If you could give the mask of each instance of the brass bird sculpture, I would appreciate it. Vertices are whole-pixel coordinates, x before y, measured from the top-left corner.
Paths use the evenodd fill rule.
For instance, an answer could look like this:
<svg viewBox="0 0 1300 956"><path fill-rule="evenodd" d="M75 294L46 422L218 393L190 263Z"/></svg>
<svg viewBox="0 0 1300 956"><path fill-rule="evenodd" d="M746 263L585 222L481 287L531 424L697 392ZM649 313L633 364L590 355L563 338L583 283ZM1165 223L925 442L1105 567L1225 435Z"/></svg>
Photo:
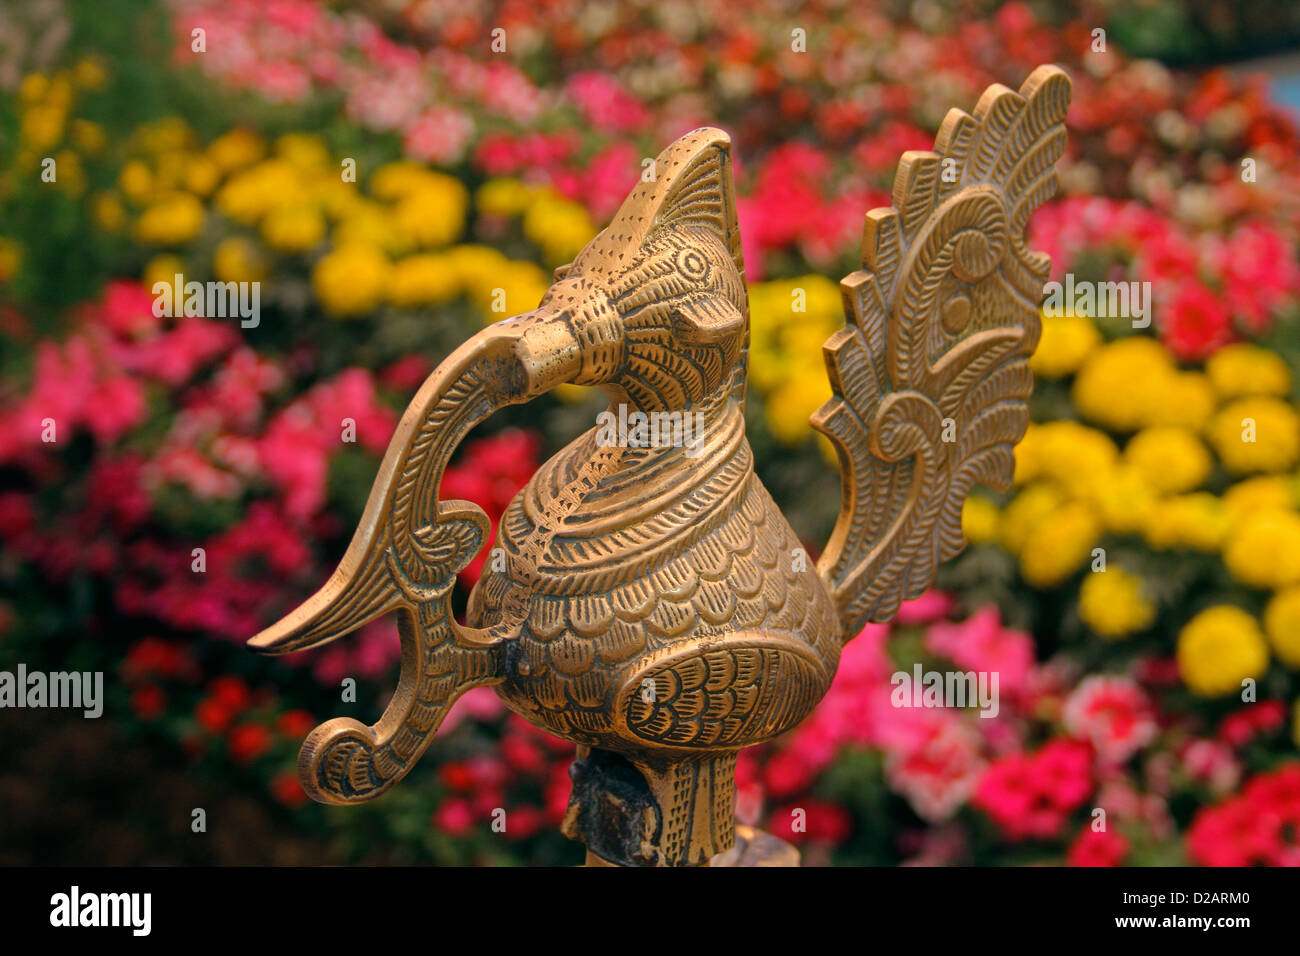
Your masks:
<svg viewBox="0 0 1300 956"><path fill-rule="evenodd" d="M402 672L396 694L375 726L340 717L316 727L302 746L299 768L305 790L318 801L349 805L383 794L419 759L455 699L471 687L491 685L509 707L537 726L579 745L564 832L586 844L589 862L634 865L704 865L735 842L734 771L737 751L793 729L827 692L845 642L928 587L939 563L962 550L961 511L971 485L1009 486L1015 445L1027 426L1032 377L1027 362L1039 336L1038 309L1050 262L1025 248L1025 220L1056 189L1054 165L1063 152L1070 82L1059 68L1042 65L1017 92L996 84L983 94L973 116L953 109L943 123L933 150L902 155L889 207L866 214L862 267L841 281L848 322L823 349L834 396L811 419L838 449L843 504L831 538L815 566L755 472L743 416L747 369L748 309L728 136L718 129L697 129L668 146L610 223L556 278L536 310L487 326L448 357L421 387L396 429L351 545L332 579L298 609L249 641L258 650L281 654L329 642L390 611L401 611ZM599 387L615 408L675 427L685 412L698 424L691 442L605 442L595 427L548 460L507 507L491 560L470 596L466 626L454 619L450 597L457 575L487 543L489 520L473 502L437 498L443 472L461 439L495 410L538 397L561 383Z"/></svg>

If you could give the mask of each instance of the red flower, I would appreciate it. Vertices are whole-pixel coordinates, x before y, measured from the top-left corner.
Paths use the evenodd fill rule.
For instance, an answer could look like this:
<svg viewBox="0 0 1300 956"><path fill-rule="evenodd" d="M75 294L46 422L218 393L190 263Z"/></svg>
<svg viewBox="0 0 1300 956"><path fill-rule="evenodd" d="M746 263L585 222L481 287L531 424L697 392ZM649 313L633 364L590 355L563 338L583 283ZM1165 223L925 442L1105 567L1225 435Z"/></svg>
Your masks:
<svg viewBox="0 0 1300 956"><path fill-rule="evenodd" d="M269 751L272 741L272 735L266 727L258 724L243 724L233 729L228 736L228 747L231 758L234 762L243 765L248 764Z"/></svg>
<svg viewBox="0 0 1300 956"><path fill-rule="evenodd" d="M1231 746L1240 747L1245 745L1258 735L1275 731L1284 725L1286 717L1285 703L1277 700L1264 700L1253 704L1249 704L1223 718L1219 727L1219 737Z"/></svg>
<svg viewBox="0 0 1300 956"><path fill-rule="evenodd" d="M1300 866L1300 763L1289 763L1271 772L1255 775L1241 793L1215 806L1204 808L1195 816L1186 838L1187 851L1197 863L1214 866L1272 865Z"/></svg>
<svg viewBox="0 0 1300 956"><path fill-rule="evenodd" d="M1185 279L1161 311L1164 317L1161 323L1164 340L1174 354L1184 360L1202 360L1232 340L1233 334L1228 310L1215 294L1200 282L1193 279Z"/></svg>
<svg viewBox="0 0 1300 956"><path fill-rule="evenodd" d="M122 668L123 677L128 680L146 678L155 675L170 677L179 675L186 667L187 661L183 652L174 645L156 637L147 637L132 645L125 656Z"/></svg>
<svg viewBox="0 0 1300 956"><path fill-rule="evenodd" d="M439 776L445 786L454 791L471 791L474 787L474 777L465 763L461 762L444 763L439 768Z"/></svg>
<svg viewBox="0 0 1300 956"><path fill-rule="evenodd" d="M852 829L852 820L848 812L838 805L817 799L805 799L796 804L789 804L773 811L769 818L767 826L768 831L779 838L793 842L818 841L834 844L843 841Z"/></svg>
<svg viewBox="0 0 1300 956"><path fill-rule="evenodd" d="M503 758L512 769L529 774L539 773L545 769L547 762L546 757L534 742L519 735L508 734L502 738L500 749Z"/></svg>
<svg viewBox="0 0 1300 956"><path fill-rule="evenodd" d="M304 805L308 799L296 774L292 772L286 772L276 776L271 783L271 792L275 799L283 805L291 809L296 809Z"/></svg>
<svg viewBox="0 0 1300 956"><path fill-rule="evenodd" d="M315 718L307 711L300 709L294 709L283 713L277 719L277 729L279 733L288 738L294 739L303 737L313 729L316 723Z"/></svg>
<svg viewBox="0 0 1300 956"><path fill-rule="evenodd" d="M769 793L775 798L785 797L805 790L812 782L817 772L802 751L789 747L780 750L768 757L763 769L763 779Z"/></svg>
<svg viewBox="0 0 1300 956"><path fill-rule="evenodd" d="M251 698L251 694L247 685L241 678L224 676L215 679L209 686L209 692L212 698L217 701L230 711L235 712L241 711L249 705Z"/></svg>
<svg viewBox="0 0 1300 956"><path fill-rule="evenodd" d="M211 733L222 733L229 725L234 716L230 708L220 700L209 697L200 701L196 708L195 715L197 721L201 727Z"/></svg>
<svg viewBox="0 0 1300 956"><path fill-rule="evenodd" d="M433 824L441 831L452 836L462 836L473 830L475 826L473 810L469 801L460 797L453 797L444 800L433 814Z"/></svg>
<svg viewBox="0 0 1300 956"><path fill-rule="evenodd" d="M1128 841L1121 835L1110 830L1094 831L1089 825L1079 834L1071 845L1067 854L1067 861L1070 866L1083 867L1117 866L1121 864L1129 849Z"/></svg>
<svg viewBox="0 0 1300 956"><path fill-rule="evenodd" d="M526 839L538 833L544 825L543 814L539 808L527 805L523 805L507 810L505 835L509 840L516 841Z"/></svg>
<svg viewBox="0 0 1300 956"><path fill-rule="evenodd" d="M150 685L138 689L133 692L130 699L130 705L133 712L141 719L146 721L155 719L165 711L166 698L164 692L156 686Z"/></svg>

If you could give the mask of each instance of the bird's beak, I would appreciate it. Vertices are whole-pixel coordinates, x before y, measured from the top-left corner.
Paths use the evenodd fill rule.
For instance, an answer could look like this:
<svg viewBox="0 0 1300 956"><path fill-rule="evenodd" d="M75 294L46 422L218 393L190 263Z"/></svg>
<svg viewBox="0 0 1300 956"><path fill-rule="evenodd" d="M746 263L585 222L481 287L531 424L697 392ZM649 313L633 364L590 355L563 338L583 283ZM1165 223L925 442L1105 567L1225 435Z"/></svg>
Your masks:
<svg viewBox="0 0 1300 956"><path fill-rule="evenodd" d="M516 365L517 383L522 401L540 396L561 384L570 383L578 378L583 368L582 347L570 323L564 314L550 310L539 309L499 323L501 334L514 337L512 352Z"/></svg>

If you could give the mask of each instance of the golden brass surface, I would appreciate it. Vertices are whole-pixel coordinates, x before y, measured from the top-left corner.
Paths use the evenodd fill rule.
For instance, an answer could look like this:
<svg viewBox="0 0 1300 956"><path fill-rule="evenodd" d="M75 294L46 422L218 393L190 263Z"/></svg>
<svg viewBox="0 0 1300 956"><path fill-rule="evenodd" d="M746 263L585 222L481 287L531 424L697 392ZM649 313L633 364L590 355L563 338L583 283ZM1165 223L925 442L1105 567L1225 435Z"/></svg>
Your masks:
<svg viewBox="0 0 1300 956"><path fill-rule="evenodd" d="M824 347L834 396L812 419L838 448L843 506L831 540L815 565L754 471L743 415L748 345L748 308L728 136L718 129L697 129L668 146L607 227L557 277L536 310L486 327L445 360L419 390L398 425L352 543L331 581L297 610L249 642L260 651L284 653L333 641L386 612L401 611L402 670L397 691L377 725L340 717L315 728L303 745L298 766L305 790L319 802L354 804L384 793L417 761L457 696L485 684L532 724L579 745L564 833L587 844L589 860L624 865L797 865L797 851L751 830L735 852L735 753L793 729L826 693L844 642L928 587L940 562L960 552L962 501L975 482L1005 489L1013 476L1012 448L1026 430L1032 379L1027 362L1039 335L1038 308L1050 263L1025 247L1025 219L1054 192L1071 84L1062 70L1044 65L1017 92L998 85L986 91L972 116L953 109L940 129L934 151L903 154L889 207L866 216L862 267L842 281L848 323ZM654 424L630 442L593 427L544 464L509 506L462 626L452 616L451 593L457 575L487 543L488 519L474 503L437 498L442 474L459 441L496 410L534 398L562 383L597 386L611 398L611 415Z"/></svg>

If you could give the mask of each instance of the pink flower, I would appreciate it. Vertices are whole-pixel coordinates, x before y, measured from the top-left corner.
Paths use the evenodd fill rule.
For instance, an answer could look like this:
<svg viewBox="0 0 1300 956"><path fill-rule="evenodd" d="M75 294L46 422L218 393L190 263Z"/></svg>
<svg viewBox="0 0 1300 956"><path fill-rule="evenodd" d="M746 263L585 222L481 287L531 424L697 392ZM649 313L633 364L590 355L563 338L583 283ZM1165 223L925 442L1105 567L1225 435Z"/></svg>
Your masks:
<svg viewBox="0 0 1300 956"><path fill-rule="evenodd" d="M476 823L472 803L463 797L451 797L444 800L433 815L433 824L442 832L452 836L461 836L473 831Z"/></svg>
<svg viewBox="0 0 1300 956"><path fill-rule="evenodd" d="M405 129L404 148L407 155L419 160L444 165L453 165L462 159L474 133L474 122L468 114L452 107L438 106L425 111Z"/></svg>
<svg viewBox="0 0 1300 956"><path fill-rule="evenodd" d="M954 720L940 726L921 744L908 750L891 753L886 757L886 777L892 788L905 797L920 816L934 822L949 819L973 794L985 766L979 751L979 737L965 722Z"/></svg>
<svg viewBox="0 0 1300 956"><path fill-rule="evenodd" d="M1091 790L1091 752L1087 745L1065 738L1058 738L1046 744L1036 755L1014 754L998 759L987 769L979 783L972 803L986 813L1010 839L1049 838L1058 835L1068 815L1084 801Z"/></svg>
<svg viewBox="0 0 1300 956"><path fill-rule="evenodd" d="M492 689L488 687L472 688L461 696L452 706L443 721L442 730L448 731L466 719L481 721L489 721L500 717L505 711L504 704Z"/></svg>
<svg viewBox="0 0 1300 956"><path fill-rule="evenodd" d="M143 389L138 382L124 375L114 375L98 381L90 401L85 408L85 422L87 427L100 443L110 443L144 420L147 411Z"/></svg>
<svg viewBox="0 0 1300 956"><path fill-rule="evenodd" d="M943 656L965 670L998 674L999 692L1013 695L1024 687L1034 663L1035 644L1028 633L1002 628L999 609L994 605L987 605L962 623L934 623L926 634L925 645L930 652Z"/></svg>
<svg viewBox="0 0 1300 956"><path fill-rule="evenodd" d="M576 73L569 78L565 92L576 102L586 122L600 132L620 134L636 131L648 123L648 114L644 106L624 88L613 75L593 71Z"/></svg>
<svg viewBox="0 0 1300 956"><path fill-rule="evenodd" d="M1189 743L1181 754L1183 769L1194 781L1206 784L1214 792L1222 794L1235 789L1241 777L1242 768L1233 750L1225 744L1214 740L1200 739Z"/></svg>
<svg viewBox="0 0 1300 956"><path fill-rule="evenodd" d="M1128 678L1104 675L1095 675L1084 679L1066 701L1063 716L1066 728L1076 736L1090 740L1102 758L1117 763L1124 761L1156 738L1158 730L1147 696L1135 682Z"/></svg>
<svg viewBox="0 0 1300 956"><path fill-rule="evenodd" d="M1253 222L1238 228L1224 241L1212 247L1209 268L1223 285L1228 308L1251 332L1257 334L1267 331L1273 311L1289 297L1295 297L1300 279L1300 268L1296 263L1294 248L1286 238L1264 225Z"/></svg>
<svg viewBox="0 0 1300 956"><path fill-rule="evenodd" d="M902 626L929 623L945 616L950 613L956 601L951 597L931 587L916 599L902 602L895 617L895 622Z"/></svg>
<svg viewBox="0 0 1300 956"><path fill-rule="evenodd" d="M106 285L101 301L87 309L91 318L100 321L112 334L126 338L130 338L153 332L158 328L159 319L153 315L153 294L140 283L114 279Z"/></svg>

